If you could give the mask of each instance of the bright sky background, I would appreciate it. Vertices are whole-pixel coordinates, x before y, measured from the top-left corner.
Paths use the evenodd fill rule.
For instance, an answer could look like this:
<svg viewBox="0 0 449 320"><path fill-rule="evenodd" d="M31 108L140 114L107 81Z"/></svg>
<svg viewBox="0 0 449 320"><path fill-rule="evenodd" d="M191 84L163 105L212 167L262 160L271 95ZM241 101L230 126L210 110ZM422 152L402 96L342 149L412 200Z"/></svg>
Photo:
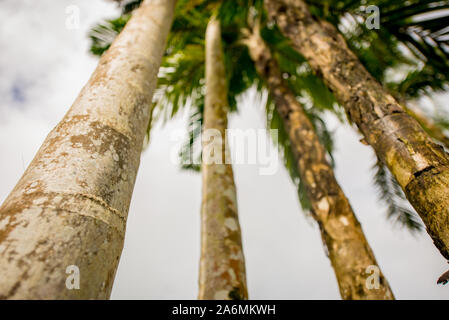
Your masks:
<svg viewBox="0 0 449 320"><path fill-rule="evenodd" d="M87 32L95 22L108 17L114 17L118 12L113 4L100 0L0 0L0 151L0 202L5 199L20 177L47 135L64 115L95 68L98 59L89 54ZM112 299L195 299L197 294L200 230L199 220L201 189L200 174L182 172L169 160L176 142L171 139L174 133L185 126L182 118L160 129L153 130L151 146L142 156L141 164L130 209L125 245L112 294ZM257 165L236 165L234 169L237 189L250 299L340 299L338 288L329 260L324 254L318 227L300 211L295 189L281 164L275 175L261 176ZM385 218L385 208L379 202L371 181L374 156L370 148L360 143L355 129L338 127L335 134L337 144L336 159L336 175L363 226L366 235L380 265L398 299L449 299L449 287L437 286L435 281L448 267L445 260L438 252L425 232L417 236L411 236L408 231L392 226ZM243 101L240 113L231 117L230 128L265 128L262 111L249 94ZM66 8L74 4L80 8L80 28L73 30L66 29ZM330 127L337 128L335 119L329 119ZM447 101L448 96L441 96L439 102Z"/></svg>

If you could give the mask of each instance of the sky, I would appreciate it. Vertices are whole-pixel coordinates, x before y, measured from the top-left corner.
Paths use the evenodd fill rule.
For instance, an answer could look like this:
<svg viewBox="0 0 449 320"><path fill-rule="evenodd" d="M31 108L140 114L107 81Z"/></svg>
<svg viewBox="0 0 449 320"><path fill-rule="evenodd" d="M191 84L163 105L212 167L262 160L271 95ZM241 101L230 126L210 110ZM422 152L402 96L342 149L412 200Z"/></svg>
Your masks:
<svg viewBox="0 0 449 320"><path fill-rule="evenodd" d="M89 54L87 32L94 23L117 15L118 11L112 3L102 0L0 0L0 148L0 203L4 200L17 182L49 132L61 119L73 102L95 68L98 60ZM130 208L124 248L112 292L111 299L196 299L198 287L197 282L199 265L201 178L197 173L181 171L176 163L170 161L179 143L175 138L185 125L184 115L162 127L158 126L153 130L150 146L143 154ZM340 299L337 283L329 261L324 252L318 228L300 209L296 191L281 163L273 175L260 175L261 164L236 164L234 169L247 272L249 295L251 299ZM351 203L380 266L397 299L449 299L449 287L437 286L436 279L448 269L448 264L433 245L427 234L413 235L385 219L385 207L378 200L376 191L372 184L374 155L371 149L359 142L360 137L354 128L340 126L333 117L328 117L328 126L333 129L336 142L336 176ZM265 128L263 110L250 92L242 98L239 113L230 115L230 129ZM442 105L449 99L449 95L440 95L437 101ZM79 13L79 21L73 18L73 13Z"/></svg>

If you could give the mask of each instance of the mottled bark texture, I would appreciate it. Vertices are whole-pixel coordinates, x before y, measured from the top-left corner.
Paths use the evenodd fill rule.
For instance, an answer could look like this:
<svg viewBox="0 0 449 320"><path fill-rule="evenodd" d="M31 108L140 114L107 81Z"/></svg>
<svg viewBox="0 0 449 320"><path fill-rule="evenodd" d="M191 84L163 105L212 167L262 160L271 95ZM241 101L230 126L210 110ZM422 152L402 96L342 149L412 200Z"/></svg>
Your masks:
<svg viewBox="0 0 449 320"><path fill-rule="evenodd" d="M335 178L333 170L326 158L326 152L317 135L311 122L305 113L303 108L283 78L277 62L272 56L270 50L260 36L258 27L245 41L248 46L250 55L254 62L258 73L264 79L289 136L298 171L303 182L312 208L312 215L319 225L324 243L336 275L341 295L343 299L359 300L364 299L395 299L386 278L379 272L379 284L378 288L371 287L367 270L368 266L377 266L376 260L349 202Z"/></svg>
<svg viewBox="0 0 449 320"><path fill-rule="evenodd" d="M221 40L221 31L219 21L212 17L208 25L206 33L206 95L203 134L208 131L217 132L211 140L203 138L209 134L203 135L202 194L201 218L202 222L200 271L199 282L199 299L217 300L240 299L248 299L247 292L244 257L242 247L241 232L238 220L236 190L233 175L232 165L226 163L225 159L228 149L226 138L228 104L226 76ZM214 144L217 146L213 149L222 151L220 157L210 154L203 149L206 144L210 146ZM215 159L220 161L211 161L211 155Z"/></svg>
<svg viewBox="0 0 449 320"><path fill-rule="evenodd" d="M127 214L138 168L143 141L150 114L149 109L156 83L157 75L174 12L175 0L150 0L144 2L100 61L96 70L64 118L49 135L20 180L0 209L0 299L105 299L109 297L123 245ZM78 266L80 273L80 288L71 290L66 288L66 268L71 265Z"/></svg>
<svg viewBox="0 0 449 320"><path fill-rule="evenodd" d="M332 25L313 17L304 1L300 0L265 0L265 4L271 19L276 21L281 30L292 42L295 49L305 57L316 74L321 76L340 102L345 108L348 116L359 128L366 140L374 149L378 156L388 167L404 191L407 198L419 214L435 244L445 258L449 260L449 158L441 146L435 144L414 119L406 113L398 103L368 72L348 47L344 39Z"/></svg>
<svg viewBox="0 0 449 320"><path fill-rule="evenodd" d="M418 108L414 108L409 106L405 103L403 103L404 108L407 113L414 118L429 135L431 137L437 141L443 144L445 148L449 149L449 138L441 127L431 119Z"/></svg>

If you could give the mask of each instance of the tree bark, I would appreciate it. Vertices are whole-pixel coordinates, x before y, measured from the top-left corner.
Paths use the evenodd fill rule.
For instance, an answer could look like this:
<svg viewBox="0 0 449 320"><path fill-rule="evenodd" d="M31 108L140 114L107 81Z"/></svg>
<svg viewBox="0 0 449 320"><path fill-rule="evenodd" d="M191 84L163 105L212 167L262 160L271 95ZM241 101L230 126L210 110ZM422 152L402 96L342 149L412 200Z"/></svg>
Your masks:
<svg viewBox="0 0 449 320"><path fill-rule="evenodd" d="M122 249L129 205L139 164L142 145L149 119L151 102L157 79L157 75L174 12L175 0L148 0L143 3L107 52L101 59L97 68L64 118L48 136L27 170L0 209L0 299L104 299L109 298ZM78 289L65 285L73 273L67 267L74 265L79 269L80 285Z"/></svg>
<svg viewBox="0 0 449 320"><path fill-rule="evenodd" d="M298 101L286 82L283 80L280 68L256 28L252 34L248 37L246 43L259 75L264 79L289 136L298 171L305 186L306 192L312 207L312 215L320 227L322 238L335 273L342 298L354 300L395 299L387 281L380 271L373 253L365 237L362 229L351 207L349 202L335 178L333 170L326 158L326 152L302 106ZM379 272L377 288L372 287L367 270L369 266Z"/></svg>
<svg viewBox="0 0 449 320"><path fill-rule="evenodd" d="M305 2L301 0L265 0L265 4L271 19L276 21L281 30L292 42L295 49L305 57L317 75L321 76L340 102L345 108L349 119L355 123L365 137L365 141L371 145L380 159L386 164L404 191L408 199L422 219L437 248L445 258L449 260L449 187L449 158L442 147L434 143L415 120L407 114L399 104L368 72L348 47L343 38L332 24L317 19L311 15Z"/></svg>
<svg viewBox="0 0 449 320"><path fill-rule="evenodd" d="M405 102L403 105L405 111L417 121L421 126L429 135L431 137L441 143L442 143L445 148L449 149L449 138L441 127L425 114L417 108L409 107Z"/></svg>
<svg viewBox="0 0 449 320"><path fill-rule="evenodd" d="M236 189L233 176L232 165L226 162L228 151L226 136L228 103L226 77L223 52L221 41L221 31L219 21L214 18L208 24L206 34L206 97L204 114L202 180L203 185L201 215L202 221L200 275L199 280L199 299L217 300L248 299L246 281L245 266L237 208ZM207 145L213 152L206 150Z"/></svg>

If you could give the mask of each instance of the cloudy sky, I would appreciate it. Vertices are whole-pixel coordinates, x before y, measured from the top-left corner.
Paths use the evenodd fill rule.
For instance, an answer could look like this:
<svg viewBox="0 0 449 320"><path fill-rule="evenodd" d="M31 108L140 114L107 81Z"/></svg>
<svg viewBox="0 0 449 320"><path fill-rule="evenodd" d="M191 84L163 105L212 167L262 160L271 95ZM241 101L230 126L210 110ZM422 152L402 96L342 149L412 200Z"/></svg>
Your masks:
<svg viewBox="0 0 449 320"><path fill-rule="evenodd" d="M0 145L0 201L4 200L24 171L48 133L64 115L95 68L97 60L88 53L87 31L96 21L117 15L117 11L113 4L100 0L0 0ZM200 175L189 172L181 172L175 163L169 160L177 143L174 137L184 125L184 118L180 118L164 127L154 130L150 147L142 156L141 164L130 209L125 245L112 294L112 299L196 299L197 283L200 233L199 216L201 190ZM280 165L274 175L260 175L260 165L251 164L234 166L247 270L250 299L339 299L338 289L330 263L324 253L318 229L300 210L295 190L285 170ZM414 237L407 231L391 225L385 218L385 208L378 200L371 181L374 158L371 149L359 142L360 137L350 128L339 127L333 119L329 118L329 126L335 129L337 177L350 200L381 267L398 299L449 299L449 287L436 286L436 279L449 267L425 233ZM249 95L242 99L241 112L231 116L230 128L264 128L262 111L253 98ZM79 28L73 28L68 15L79 9ZM449 97L441 96L439 100L442 104Z"/></svg>

